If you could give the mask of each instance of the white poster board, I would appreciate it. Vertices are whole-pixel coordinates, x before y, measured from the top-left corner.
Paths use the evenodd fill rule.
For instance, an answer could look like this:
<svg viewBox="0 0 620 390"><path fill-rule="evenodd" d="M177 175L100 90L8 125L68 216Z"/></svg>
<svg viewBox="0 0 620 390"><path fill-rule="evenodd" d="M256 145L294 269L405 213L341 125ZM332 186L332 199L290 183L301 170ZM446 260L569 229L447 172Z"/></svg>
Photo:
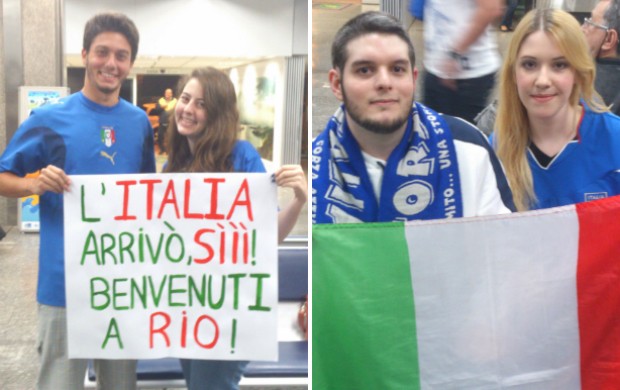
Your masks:
<svg viewBox="0 0 620 390"><path fill-rule="evenodd" d="M20 124L29 116L32 109L46 105L57 103L59 99L69 94L69 89L65 87L29 86L20 86L19 91L18 109L19 111L18 119ZM21 231L26 232L38 232L40 228L39 215L39 195L32 195L18 200L18 221ZM36 176L39 172L33 172L27 176Z"/></svg>
<svg viewBox="0 0 620 390"><path fill-rule="evenodd" d="M276 186L269 174L204 174L97 175L71 176L71 191L64 194L65 254L69 358L137 359L171 357L228 360L277 360L277 204Z"/></svg>

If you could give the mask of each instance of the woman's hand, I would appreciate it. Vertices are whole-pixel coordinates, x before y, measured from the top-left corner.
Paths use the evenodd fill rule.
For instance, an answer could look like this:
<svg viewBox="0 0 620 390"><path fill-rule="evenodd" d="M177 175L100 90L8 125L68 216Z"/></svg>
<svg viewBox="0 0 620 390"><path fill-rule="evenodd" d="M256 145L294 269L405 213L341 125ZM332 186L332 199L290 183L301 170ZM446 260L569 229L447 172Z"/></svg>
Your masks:
<svg viewBox="0 0 620 390"><path fill-rule="evenodd" d="M276 184L281 187L292 188L298 201L304 204L307 200L307 179L300 165L284 165L277 170L275 174Z"/></svg>
<svg viewBox="0 0 620 390"><path fill-rule="evenodd" d="M294 193L294 197L278 214L278 242L282 242L292 230L302 209L307 201L307 189L308 185L306 177L300 165L285 165L276 170L275 177L276 184L280 187L293 189Z"/></svg>

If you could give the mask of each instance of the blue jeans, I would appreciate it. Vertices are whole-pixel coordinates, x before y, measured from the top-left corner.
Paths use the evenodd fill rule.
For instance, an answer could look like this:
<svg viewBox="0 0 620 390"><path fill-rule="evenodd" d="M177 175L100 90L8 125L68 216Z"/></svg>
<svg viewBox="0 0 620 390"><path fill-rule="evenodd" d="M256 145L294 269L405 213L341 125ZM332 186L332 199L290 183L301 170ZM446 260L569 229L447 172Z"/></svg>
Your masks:
<svg viewBox="0 0 620 390"><path fill-rule="evenodd" d="M238 390L240 381L248 361L229 361L207 360L195 360L181 359L181 363L188 390Z"/></svg>
<svg viewBox="0 0 620 390"><path fill-rule="evenodd" d="M507 0L507 8L500 25L505 26L509 28L512 26L514 13L518 5L518 0Z"/></svg>
<svg viewBox="0 0 620 390"><path fill-rule="evenodd" d="M460 79L456 80L457 87L456 91L450 88L441 83L441 79L427 71L424 76L424 104L437 112L461 118L473 124L477 114L485 108L495 83L495 74L493 73L481 77L469 79Z"/></svg>

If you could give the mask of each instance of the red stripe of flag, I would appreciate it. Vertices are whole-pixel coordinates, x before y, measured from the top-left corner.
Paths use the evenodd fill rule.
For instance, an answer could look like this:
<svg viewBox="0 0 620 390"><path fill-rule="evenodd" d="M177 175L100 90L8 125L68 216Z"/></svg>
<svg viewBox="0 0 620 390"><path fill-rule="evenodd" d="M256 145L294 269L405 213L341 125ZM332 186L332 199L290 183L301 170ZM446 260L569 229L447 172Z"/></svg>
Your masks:
<svg viewBox="0 0 620 390"><path fill-rule="evenodd" d="M620 195L602 200L577 204L576 208L579 219L579 244L577 274L577 287L581 361L581 374L582 390L595 390L620 389Z"/></svg>

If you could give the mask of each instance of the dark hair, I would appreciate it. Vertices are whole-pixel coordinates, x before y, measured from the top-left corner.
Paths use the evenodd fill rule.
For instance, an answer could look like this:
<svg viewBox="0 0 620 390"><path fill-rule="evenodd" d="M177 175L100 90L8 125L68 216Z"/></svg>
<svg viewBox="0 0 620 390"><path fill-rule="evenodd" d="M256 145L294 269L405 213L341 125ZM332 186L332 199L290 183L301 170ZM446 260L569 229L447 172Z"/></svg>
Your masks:
<svg viewBox="0 0 620 390"><path fill-rule="evenodd" d="M384 13L375 11L371 11L359 15L350 20L337 32L332 45L332 67L343 70L348 58L347 46L349 42L363 35L375 33L395 35L403 40L408 45L408 54L412 69L415 65L415 52L411 41L407 33L399 21L391 15Z"/></svg>
<svg viewBox="0 0 620 390"><path fill-rule="evenodd" d="M195 79L202 85L207 121L199 139L196 143L193 157L191 155L187 137L179 134L176 122L176 115L172 116L166 135L168 154L168 162L165 172L229 172L233 171L232 154L240 128L236 94L232 82L227 74L215 68L209 67L192 70L191 74L181 79L178 85L177 96L182 97L182 90L189 81Z"/></svg>
<svg viewBox="0 0 620 390"><path fill-rule="evenodd" d="M131 47L131 62L134 63L138 51L139 37L139 33L133 21L123 14L122 13L101 13L94 16L86 23L84 32L83 43L83 49L88 52L93 40L100 34L106 32L116 32L122 34L127 40Z"/></svg>
<svg viewBox="0 0 620 390"><path fill-rule="evenodd" d="M607 26L611 29L613 29L616 33L620 33L620 7L619 0L611 0L605 12L603 17ZM620 44L616 49L617 53L620 48Z"/></svg>

